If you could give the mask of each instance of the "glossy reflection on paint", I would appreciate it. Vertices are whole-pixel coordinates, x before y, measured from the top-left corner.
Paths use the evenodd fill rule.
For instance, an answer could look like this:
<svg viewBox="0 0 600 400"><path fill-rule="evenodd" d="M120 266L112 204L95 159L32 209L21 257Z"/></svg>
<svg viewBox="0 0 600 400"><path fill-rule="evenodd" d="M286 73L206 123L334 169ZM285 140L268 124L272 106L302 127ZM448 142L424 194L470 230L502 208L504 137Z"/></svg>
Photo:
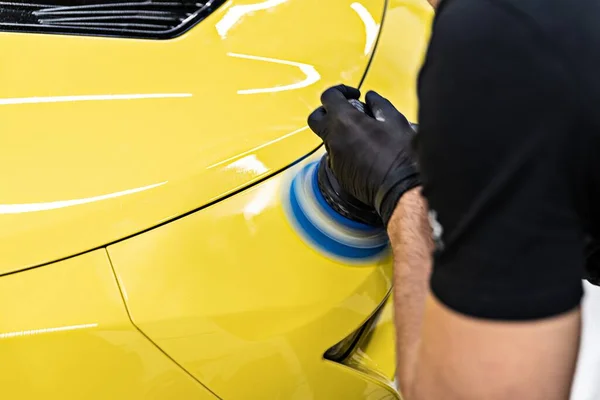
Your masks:
<svg viewBox="0 0 600 400"><path fill-rule="evenodd" d="M358 2L351 3L351 8L355 11L364 23L365 31L365 43L364 54L366 55L370 53L373 49L379 33L380 24L377 23L371 14L368 9Z"/></svg>
<svg viewBox="0 0 600 400"><path fill-rule="evenodd" d="M229 8L224 16L217 22L215 26L219 35L222 39L226 38L229 31L245 16L253 12L265 10L275 7L288 1L289 0L267 0L259 3L240 5L234 5Z"/></svg>
<svg viewBox="0 0 600 400"><path fill-rule="evenodd" d="M48 96L41 97L5 98L0 98L0 105L36 104L51 103L77 102L90 101L107 101L130 100L153 99L184 98L192 97L192 93L151 93L147 94L107 94L85 95Z"/></svg>
<svg viewBox="0 0 600 400"><path fill-rule="evenodd" d="M0 214L16 214L36 212L52 210L76 206L112 199L137 193L153 189L166 184L169 182L165 181L159 183L112 193L96 196L86 198L56 201L40 203L8 204L0 204Z"/></svg>
<svg viewBox="0 0 600 400"><path fill-rule="evenodd" d="M314 66L307 64L286 60L244 54L232 53L228 53L228 56L239 58L266 62L271 63L296 67L307 77L300 82L263 88L242 89L237 91L237 93L243 95L265 93L272 93L300 89L309 86L317 82L321 79L321 76Z"/></svg>

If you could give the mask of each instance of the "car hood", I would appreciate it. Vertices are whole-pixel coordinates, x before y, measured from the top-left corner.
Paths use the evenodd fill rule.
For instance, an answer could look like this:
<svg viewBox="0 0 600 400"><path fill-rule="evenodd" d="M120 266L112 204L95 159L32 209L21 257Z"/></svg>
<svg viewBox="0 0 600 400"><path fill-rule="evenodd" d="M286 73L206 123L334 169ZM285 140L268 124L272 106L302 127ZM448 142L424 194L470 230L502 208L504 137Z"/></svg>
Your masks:
<svg viewBox="0 0 600 400"><path fill-rule="evenodd" d="M375 44L384 7L384 0L268 0L260 2L230 1L183 36L170 40L142 40L76 36L0 33L3 56L0 78L0 123L2 127L0 157L0 275L67 257L128 237L211 203L287 166L317 148L320 141L304 126L307 115L317 104L321 90L340 81L358 85L365 72Z"/></svg>

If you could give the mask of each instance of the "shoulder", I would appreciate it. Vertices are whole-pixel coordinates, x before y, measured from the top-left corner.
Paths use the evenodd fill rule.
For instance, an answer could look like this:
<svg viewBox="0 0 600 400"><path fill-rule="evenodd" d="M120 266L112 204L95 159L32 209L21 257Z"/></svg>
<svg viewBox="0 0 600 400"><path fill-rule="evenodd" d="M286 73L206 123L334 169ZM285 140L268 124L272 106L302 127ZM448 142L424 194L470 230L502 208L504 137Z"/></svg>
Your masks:
<svg viewBox="0 0 600 400"><path fill-rule="evenodd" d="M440 6L434 21L432 44L437 46L436 42L453 44L457 49L463 46L474 46L473 50L485 51L490 48L490 44L498 45L503 44L514 49L527 48L535 53L558 53L555 48L556 43L555 36L562 33L561 27L556 21L560 16L562 10L549 8L542 6L547 1L531 0L444 0ZM552 0L547 0L548 4L557 2ZM554 56L561 57L560 53Z"/></svg>
<svg viewBox="0 0 600 400"><path fill-rule="evenodd" d="M533 0L514 1L506 0L444 0L434 21L430 43L419 78L419 88L421 99L427 101L428 93L439 95L447 90L457 101L467 94L466 89L477 95L495 96L500 101L511 95L506 101L514 103L516 92L520 97L529 96L529 100L539 99L533 106L540 106L550 100L573 104L578 96L573 83L573 73L565 56L556 46L556 41L541 22L544 18L535 15L523 5L538 2Z"/></svg>
<svg viewBox="0 0 600 400"><path fill-rule="evenodd" d="M582 32L600 32L596 17L600 11L600 4L594 0L584 0L574 3L562 0L442 0L434 20L434 33L443 33L447 40L455 40L457 44L462 43L476 45L494 40L511 44L517 48L535 44L534 53L550 52L559 58L567 57L569 46L582 39ZM595 16L590 20L590 14Z"/></svg>
<svg viewBox="0 0 600 400"><path fill-rule="evenodd" d="M577 94L570 82L572 76L563 57L534 18L509 0L444 0L439 14L436 18L429 50L419 80L419 117L420 129L416 146L426 198L431 210L435 210L439 236L445 247L436 256L431 289L442 302L460 312L487 318L535 318L569 310L579 302L582 258L581 223L579 216L583 204L573 190L576 177L583 176L575 141L578 107ZM531 307L526 309L521 305L530 299ZM545 277L543 286L536 277Z"/></svg>

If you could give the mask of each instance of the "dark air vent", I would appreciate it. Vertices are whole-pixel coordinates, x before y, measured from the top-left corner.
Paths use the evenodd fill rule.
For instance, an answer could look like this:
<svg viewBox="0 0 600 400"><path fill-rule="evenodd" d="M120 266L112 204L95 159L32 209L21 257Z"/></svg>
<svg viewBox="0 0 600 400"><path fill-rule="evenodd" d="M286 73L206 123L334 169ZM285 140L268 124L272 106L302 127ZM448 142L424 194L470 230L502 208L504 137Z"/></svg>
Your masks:
<svg viewBox="0 0 600 400"><path fill-rule="evenodd" d="M35 0L21 3L0 1L0 30L10 31L70 34L141 38L164 39L172 38L181 34L207 16L227 0L213 0L193 2L184 0L147 0L143 1L105 0Z"/></svg>

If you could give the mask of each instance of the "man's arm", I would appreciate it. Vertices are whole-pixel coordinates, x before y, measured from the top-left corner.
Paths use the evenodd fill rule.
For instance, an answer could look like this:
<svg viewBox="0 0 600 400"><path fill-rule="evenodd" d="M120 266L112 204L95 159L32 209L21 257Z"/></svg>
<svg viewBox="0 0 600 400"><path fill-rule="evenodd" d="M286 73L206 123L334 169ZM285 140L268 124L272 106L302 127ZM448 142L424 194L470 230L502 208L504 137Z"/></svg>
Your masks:
<svg viewBox="0 0 600 400"><path fill-rule="evenodd" d="M425 400L434 399L457 400L493 400L516 399L539 400L565 400L569 398L571 383L576 363L580 328L580 313L579 309L544 320L527 322L498 322L467 317L450 310L431 296L427 297L426 307L422 338L415 377L406 394L406 400Z"/></svg>
<svg viewBox="0 0 600 400"><path fill-rule="evenodd" d="M407 400L448 399L464 400L495 399L562 400L568 398L570 385L576 363L580 324L579 309L545 320L522 323L500 322L471 318L450 310L429 294L428 286L431 267L431 231L427 217L427 207L418 187L403 195L388 225L388 229L394 256L394 297L397 340L397 376L400 388Z"/></svg>
<svg viewBox="0 0 600 400"><path fill-rule="evenodd" d="M423 321L398 321L398 331L407 331L403 324L423 326L414 378L405 390L407 400L438 399L567 399L577 355L583 255L583 223L586 219L585 199L576 183L585 173L579 149L584 138L576 128L579 101L568 68L553 47L554 43L537 19L520 10L518 4L492 0L455 0L442 3L436 19L429 49L419 82L420 130L416 143L424 194L437 219L436 249ZM391 236L392 243L400 243L403 238ZM414 359L412 348L405 356ZM404 247L410 253L411 244Z"/></svg>
<svg viewBox="0 0 600 400"><path fill-rule="evenodd" d="M411 190L402 196L393 214L388 226L388 234L391 240L394 262L394 296L397 356L397 380L402 391L407 393L407 388L411 388L416 370L416 364L419 348L425 301L428 291L431 268L431 253L433 249L431 241L431 230L427 215L426 203L419 187Z"/></svg>
<svg viewBox="0 0 600 400"><path fill-rule="evenodd" d="M583 260L583 223L586 219L586 201L576 184L585 174L578 152L585 140L576 125L580 102L573 90L572 80L562 61L539 28L537 21L513 7L505 10L506 2L491 0L448 0L441 3L419 84L419 133L416 137L405 118L386 99L370 91L365 98L370 113L361 113L348 104L348 99L359 99L360 91L343 86L328 89L321 97L322 105L308 118L309 127L323 139L330 155L331 168L344 190L377 210L388 228L395 255L399 377L407 400L460 399L566 399L576 359ZM424 204L414 189L422 183L427 206L435 218L435 249L429 288L431 294L425 294L431 260L425 255L430 247ZM409 142L414 138L420 179ZM424 295L427 306L422 320Z"/></svg>

